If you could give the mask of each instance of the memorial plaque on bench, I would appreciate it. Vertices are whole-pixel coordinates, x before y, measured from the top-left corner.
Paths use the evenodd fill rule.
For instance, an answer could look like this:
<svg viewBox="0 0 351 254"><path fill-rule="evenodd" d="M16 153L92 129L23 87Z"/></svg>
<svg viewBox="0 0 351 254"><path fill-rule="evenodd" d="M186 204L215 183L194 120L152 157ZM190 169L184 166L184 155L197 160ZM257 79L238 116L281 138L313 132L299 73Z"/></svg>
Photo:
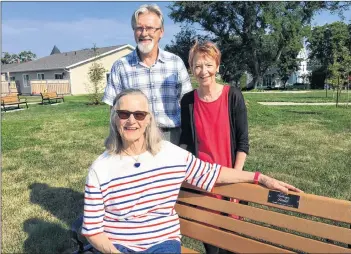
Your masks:
<svg viewBox="0 0 351 254"><path fill-rule="evenodd" d="M279 192L270 190L268 196L268 203L272 203L275 204L289 207L298 208L299 206L299 204L300 196L291 194L286 195L286 194Z"/></svg>

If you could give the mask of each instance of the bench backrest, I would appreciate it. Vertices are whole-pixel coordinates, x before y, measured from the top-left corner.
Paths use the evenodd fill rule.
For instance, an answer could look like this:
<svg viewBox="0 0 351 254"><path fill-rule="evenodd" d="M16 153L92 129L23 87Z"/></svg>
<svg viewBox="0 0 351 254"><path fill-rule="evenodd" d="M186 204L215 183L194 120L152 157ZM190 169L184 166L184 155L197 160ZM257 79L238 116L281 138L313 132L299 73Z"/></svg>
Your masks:
<svg viewBox="0 0 351 254"><path fill-rule="evenodd" d="M44 99L49 98L53 98L57 97L57 93L55 92L44 92L46 93L41 93L41 95Z"/></svg>
<svg viewBox="0 0 351 254"><path fill-rule="evenodd" d="M214 193L248 202L248 205L231 202L206 195L203 191L188 184L184 184L179 196L176 210L180 216L181 234L234 252L277 253L305 252L312 253L351 253L351 231L350 227L351 221L351 202L302 193L302 194L291 193L292 195L285 195L278 192L269 190L260 186L251 184L231 184L214 188ZM211 212L207 209L228 214L234 214L244 218L241 220L234 219L225 215Z"/></svg>
<svg viewBox="0 0 351 254"><path fill-rule="evenodd" d="M11 103L15 103L19 102L19 99L17 94L12 94L14 95L9 94L9 95L2 97L1 98L1 102L2 104Z"/></svg>

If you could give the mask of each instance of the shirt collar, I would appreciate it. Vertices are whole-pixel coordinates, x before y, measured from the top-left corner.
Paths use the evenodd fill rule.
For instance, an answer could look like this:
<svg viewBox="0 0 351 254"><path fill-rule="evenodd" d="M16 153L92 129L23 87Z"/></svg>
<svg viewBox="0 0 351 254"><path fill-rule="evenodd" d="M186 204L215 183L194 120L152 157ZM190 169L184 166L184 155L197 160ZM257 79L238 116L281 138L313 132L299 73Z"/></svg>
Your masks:
<svg viewBox="0 0 351 254"><path fill-rule="evenodd" d="M141 62L141 61L137 53L137 48L135 48L135 49L132 53L132 58L131 65L135 66L136 65L140 62ZM160 62L159 61L163 63L166 62L165 53L165 51L160 48L158 48L159 52L156 62Z"/></svg>

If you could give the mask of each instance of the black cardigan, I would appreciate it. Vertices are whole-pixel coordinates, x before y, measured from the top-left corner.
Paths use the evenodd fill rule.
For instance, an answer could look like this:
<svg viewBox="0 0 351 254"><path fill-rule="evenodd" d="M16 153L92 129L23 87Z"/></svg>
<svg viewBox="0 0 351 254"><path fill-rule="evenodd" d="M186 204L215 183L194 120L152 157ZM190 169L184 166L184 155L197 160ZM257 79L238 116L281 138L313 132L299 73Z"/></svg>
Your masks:
<svg viewBox="0 0 351 254"><path fill-rule="evenodd" d="M232 167L234 166L237 151L245 152L247 155L249 151L248 130L247 111L242 93L239 89L231 86L228 95L230 130L231 145L231 149ZM187 150L196 156L198 156L197 138L194 120L194 90L187 93L182 97L181 102L181 127L182 131L180 139L180 145L185 144ZM220 130L212 130L215 131L222 131Z"/></svg>

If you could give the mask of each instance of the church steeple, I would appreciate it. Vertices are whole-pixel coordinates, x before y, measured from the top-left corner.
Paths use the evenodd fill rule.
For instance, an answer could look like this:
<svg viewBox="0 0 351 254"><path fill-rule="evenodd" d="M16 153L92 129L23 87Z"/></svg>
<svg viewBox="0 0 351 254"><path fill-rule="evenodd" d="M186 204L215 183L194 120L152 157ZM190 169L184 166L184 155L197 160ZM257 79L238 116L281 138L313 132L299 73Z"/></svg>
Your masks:
<svg viewBox="0 0 351 254"><path fill-rule="evenodd" d="M55 44L50 54L51 55L56 54L60 54L61 52L60 51L56 46Z"/></svg>

